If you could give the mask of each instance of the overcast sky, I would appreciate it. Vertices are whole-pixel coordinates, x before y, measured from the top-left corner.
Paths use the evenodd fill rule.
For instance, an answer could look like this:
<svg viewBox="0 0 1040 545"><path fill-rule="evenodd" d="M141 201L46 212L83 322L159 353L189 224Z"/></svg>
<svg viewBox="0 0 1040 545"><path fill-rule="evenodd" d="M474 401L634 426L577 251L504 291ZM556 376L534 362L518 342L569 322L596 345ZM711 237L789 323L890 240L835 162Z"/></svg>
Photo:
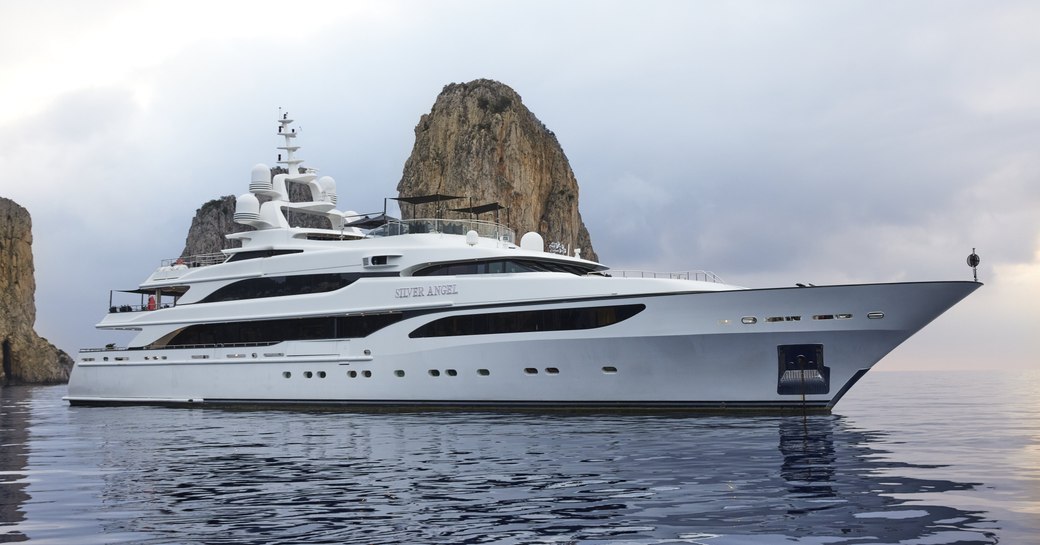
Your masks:
<svg viewBox="0 0 1040 545"><path fill-rule="evenodd" d="M602 262L615 267L660 270L708 269L732 283L754 287L857 282L971 279L965 258L977 246L983 287L889 356L880 369L1009 368L1033 366L1040 350L1040 3L1030 1L838 2L652 2L393 2L102 2L0 2L0 194L26 207L33 217L38 331L67 352L129 339L128 335L93 330L107 309L109 289L134 288L165 258L178 256L195 210L210 198L247 192L251 165L276 159L275 119L281 106L297 120L305 163L337 179L341 208L375 210L394 192L414 140L413 128L445 84L491 77L510 86L559 139L580 184L580 209Z"/></svg>

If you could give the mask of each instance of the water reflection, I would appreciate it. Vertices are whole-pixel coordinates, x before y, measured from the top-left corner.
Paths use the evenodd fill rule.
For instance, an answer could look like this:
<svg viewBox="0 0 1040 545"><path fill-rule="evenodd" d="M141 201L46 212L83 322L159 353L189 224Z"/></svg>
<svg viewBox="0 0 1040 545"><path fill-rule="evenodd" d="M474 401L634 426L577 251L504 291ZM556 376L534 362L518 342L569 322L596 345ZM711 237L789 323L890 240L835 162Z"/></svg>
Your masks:
<svg viewBox="0 0 1040 545"><path fill-rule="evenodd" d="M24 541L28 539L23 533L16 529L16 525L25 520L25 514L22 508L29 496L26 492L27 484L26 470L27 466L28 422L29 413L28 400L29 389L17 386L0 387L0 542L13 542Z"/></svg>
<svg viewBox="0 0 1040 545"><path fill-rule="evenodd" d="M32 451L58 448L48 463L71 465L82 478L70 487L92 496L78 495L69 512L47 514L73 520L91 517L104 543L702 543L717 544L806 540L822 543L996 543L985 515L927 502L907 503L906 495L972 490L975 484L920 478L930 467L886 460L884 432L858 429L841 416L770 418L443 414L373 414L175 410L156 408L54 408L36 405ZM36 504L69 499L70 485L30 487L29 520ZM67 524L69 534L45 535L56 542L84 529Z"/></svg>

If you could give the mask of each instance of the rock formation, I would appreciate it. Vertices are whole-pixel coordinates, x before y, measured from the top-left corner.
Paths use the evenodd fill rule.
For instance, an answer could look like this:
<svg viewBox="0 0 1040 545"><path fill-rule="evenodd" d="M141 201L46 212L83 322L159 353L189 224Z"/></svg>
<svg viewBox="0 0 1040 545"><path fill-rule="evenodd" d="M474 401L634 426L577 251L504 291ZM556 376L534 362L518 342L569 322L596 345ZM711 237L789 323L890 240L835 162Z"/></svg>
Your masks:
<svg viewBox="0 0 1040 545"><path fill-rule="evenodd" d="M36 315L35 299L35 284L32 248L31 218L27 210L11 200L0 197L0 365L0 385L35 383L58 383L67 381L73 364L73 359L33 331Z"/></svg>
<svg viewBox="0 0 1040 545"><path fill-rule="evenodd" d="M181 254L183 257L217 253L224 249L240 246L240 242L226 239L225 235L238 232L253 230L253 228L235 223L233 219L236 202L236 196L228 195L210 201L202 205L196 212L186 238L185 247Z"/></svg>
<svg viewBox="0 0 1040 545"><path fill-rule="evenodd" d="M551 250L564 249L573 256L573 249L581 249L582 258L597 260L589 234L581 218L578 207L578 184L556 136L522 104L520 96L508 86L492 80L480 79L472 82L445 86L428 114L423 115L415 129L416 140L397 189L401 196L444 194L467 198L445 203L448 208L460 208L495 202L505 207L498 220L516 230L518 237L529 230L540 233ZM414 216L431 216L436 211L422 208L437 205L417 205ZM402 215L407 218L413 215L412 207L402 203Z"/></svg>
<svg viewBox="0 0 1040 545"><path fill-rule="evenodd" d="M251 227L233 222L233 218L236 205L236 196L228 195L207 202L197 209L187 236L181 257L218 253L222 250L241 246L240 241L227 239L225 235L239 232L255 230ZM331 228L330 222L325 218L289 210L285 217L291 226L313 228ZM309 200L306 188L293 183L289 192L290 200L294 202ZM286 171L275 166L272 170L272 174L282 173ZM261 201L267 201L268 197L261 197Z"/></svg>
<svg viewBox="0 0 1040 545"><path fill-rule="evenodd" d="M550 251L565 251L570 254L580 248L582 258L597 260L596 254L578 209L578 184L556 136L522 104L520 96L508 86L492 80L482 79L467 83L446 85L436 100L430 113L423 115L415 129L416 139L397 189L402 197L441 193L465 198L444 203L448 209L496 202L506 208L499 213L498 220L514 229L518 237L529 231L541 233ZM224 235L253 229L233 222L235 196L225 196L207 203L197 210L181 256L208 254L238 245L238 241L228 241ZM291 226L329 227L327 220L290 211L286 216ZM414 210L417 216L437 214L436 205L418 205ZM402 204L404 218L412 217L413 207ZM290 193L291 201L304 200L304 194ZM448 212L449 217L471 217L465 214ZM495 219L485 214L479 219ZM271 173L285 172L276 168ZM305 190L294 186L293 191Z"/></svg>

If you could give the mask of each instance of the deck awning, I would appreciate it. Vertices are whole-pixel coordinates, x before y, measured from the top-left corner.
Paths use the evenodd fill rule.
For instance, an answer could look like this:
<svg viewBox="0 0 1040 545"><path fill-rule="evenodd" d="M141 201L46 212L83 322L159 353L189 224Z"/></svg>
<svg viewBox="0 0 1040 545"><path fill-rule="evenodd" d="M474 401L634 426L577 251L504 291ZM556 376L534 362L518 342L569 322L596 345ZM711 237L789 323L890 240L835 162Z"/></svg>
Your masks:
<svg viewBox="0 0 1040 545"><path fill-rule="evenodd" d="M465 213L480 214L500 210L506 208L497 202L493 202L480 205L463 208L451 209L456 212Z"/></svg>
<svg viewBox="0 0 1040 545"><path fill-rule="evenodd" d="M110 290L111 293L127 293L145 295L155 295L158 291L161 296L169 296L178 297L182 295L188 290L188 286L178 285L176 286L164 286L150 289L142 288L132 289Z"/></svg>
<svg viewBox="0 0 1040 545"><path fill-rule="evenodd" d="M373 229L381 226L391 221L398 221L398 219L384 214L380 214L372 216L366 216L360 219L355 220L345 224L346 227L355 227L363 229Z"/></svg>
<svg viewBox="0 0 1040 545"><path fill-rule="evenodd" d="M432 194L430 195L391 198L395 200L408 203L413 205L459 199L463 197L441 194Z"/></svg>

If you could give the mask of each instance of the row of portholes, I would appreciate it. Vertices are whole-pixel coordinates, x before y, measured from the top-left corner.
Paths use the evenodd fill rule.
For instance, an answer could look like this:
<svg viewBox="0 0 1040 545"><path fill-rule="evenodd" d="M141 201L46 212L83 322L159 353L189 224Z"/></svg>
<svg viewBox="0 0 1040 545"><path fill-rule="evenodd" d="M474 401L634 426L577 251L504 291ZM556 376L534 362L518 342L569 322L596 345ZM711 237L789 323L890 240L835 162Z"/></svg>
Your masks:
<svg viewBox="0 0 1040 545"><path fill-rule="evenodd" d="M820 314L812 316L812 320L820 321L821 320L845 320L854 318L852 313L837 313L835 314ZM765 322L769 323L801 321L802 316L773 316L765 318ZM746 316L741 318L741 324L750 325L758 323L758 318L753 316ZM872 320L885 318L884 312L876 311L867 313L867 317ZM730 323L729 319L724 319L719 322L724 325Z"/></svg>
<svg viewBox="0 0 1040 545"><path fill-rule="evenodd" d="M357 378L359 375L365 378L369 378L373 375L371 370L364 370L360 371L350 370L346 373L349 378ZM324 371L313 372L311 371L304 371L302 374L304 378L314 378L315 376L322 379L327 378L328 374ZM288 371L284 371L282 374L283 378L287 379L292 377L292 372Z"/></svg>
<svg viewBox="0 0 1040 545"><path fill-rule="evenodd" d="M559 369L555 367L548 367L544 369L545 374L551 375L555 375L559 374ZM523 370L526 375L535 375L539 373L539 369L530 367Z"/></svg>
<svg viewBox="0 0 1040 545"><path fill-rule="evenodd" d="M319 378L326 378L328 374L324 371L319 371L315 373L311 371L306 371L302 373L305 378L313 378L315 375ZM284 378L292 378L292 373L288 371L284 371L282 374Z"/></svg>
<svg viewBox="0 0 1040 545"><path fill-rule="evenodd" d="M447 369L443 371L436 369L429 369L428 374L432 377L439 377L443 375L451 377L459 376L457 370L453 369ZM350 370L346 372L349 378L356 378L360 376L366 378L372 377L372 370L366 370L358 371L356 370ZM327 373L323 371L314 372L310 371L304 371L302 375L306 378L313 378L316 376L323 379L327 377ZM608 374L615 374L619 371L613 366L605 366L601 368L603 373ZM548 375L558 375L561 371L555 367L544 368L544 373ZM523 370L526 375L535 375L539 374L539 369L530 367ZM477 374L481 376L490 376L490 370L481 368L477 370ZM406 375L405 370L395 370L394 375L400 378ZM283 371L282 376L287 379L292 377L292 372L288 371Z"/></svg>
<svg viewBox="0 0 1040 545"><path fill-rule="evenodd" d="M616 374L619 370L613 366L602 366L601 371L605 374ZM556 375L560 374L560 370L555 367L544 368L544 374L551 375ZM523 370L526 375L535 375L539 374L539 369L530 367Z"/></svg>

